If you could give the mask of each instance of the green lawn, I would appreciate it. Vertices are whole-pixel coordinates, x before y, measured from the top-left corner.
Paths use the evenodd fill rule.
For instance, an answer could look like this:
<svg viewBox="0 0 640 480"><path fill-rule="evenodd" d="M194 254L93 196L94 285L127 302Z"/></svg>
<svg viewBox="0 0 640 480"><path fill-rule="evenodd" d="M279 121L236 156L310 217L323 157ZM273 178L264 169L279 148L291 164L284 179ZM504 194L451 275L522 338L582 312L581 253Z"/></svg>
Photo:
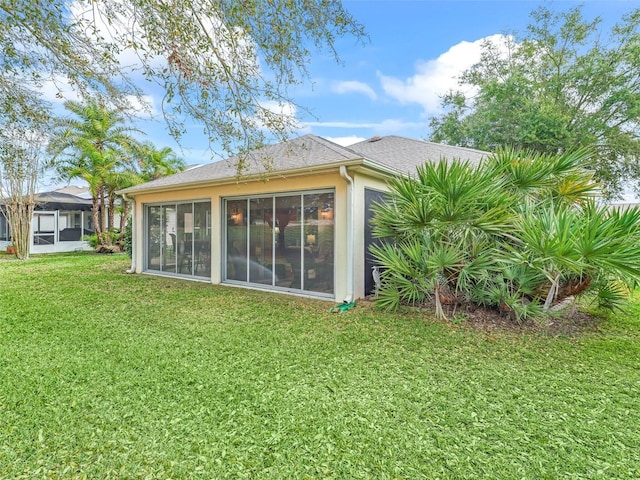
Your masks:
<svg viewBox="0 0 640 480"><path fill-rule="evenodd" d="M129 262L124 257L84 254L35 258L27 262L0 261L0 478L337 478L478 479L640 478L640 302L627 314L606 320L598 329L577 336L554 338L545 334L488 333L436 322L421 313L390 316L362 304L343 314L328 313L330 303L150 276L123 274Z"/></svg>

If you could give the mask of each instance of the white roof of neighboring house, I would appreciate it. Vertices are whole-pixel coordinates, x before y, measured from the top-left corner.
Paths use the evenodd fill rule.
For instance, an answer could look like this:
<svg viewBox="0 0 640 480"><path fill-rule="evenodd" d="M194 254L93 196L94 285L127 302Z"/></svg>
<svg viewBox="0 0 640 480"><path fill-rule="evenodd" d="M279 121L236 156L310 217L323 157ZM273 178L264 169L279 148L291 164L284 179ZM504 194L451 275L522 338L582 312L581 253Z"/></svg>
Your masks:
<svg viewBox="0 0 640 480"><path fill-rule="evenodd" d="M122 190L126 194L134 194L150 190L165 190L209 183L224 183L258 177L270 177L295 173L312 173L318 170L343 165L360 165L386 172L388 175L413 173L418 165L443 159L449 160L460 159L476 163L489 154L483 151L434 143L397 136L376 137L347 147L340 146L321 137L310 134L251 152L242 158L243 168L238 176L238 164L240 157L233 157L229 159L205 165Z"/></svg>
<svg viewBox="0 0 640 480"><path fill-rule="evenodd" d="M68 194L76 196L82 198L87 199L91 199L92 197L88 186L67 185L67 186L54 190L54 192Z"/></svg>

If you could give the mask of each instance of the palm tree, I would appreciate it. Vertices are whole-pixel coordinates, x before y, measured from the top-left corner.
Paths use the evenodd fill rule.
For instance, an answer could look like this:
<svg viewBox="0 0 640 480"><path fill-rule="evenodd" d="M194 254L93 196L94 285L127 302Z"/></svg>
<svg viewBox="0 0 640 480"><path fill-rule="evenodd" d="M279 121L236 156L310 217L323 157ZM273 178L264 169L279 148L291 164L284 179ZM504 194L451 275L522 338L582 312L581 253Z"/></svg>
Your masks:
<svg viewBox="0 0 640 480"><path fill-rule="evenodd" d="M136 129L125 125L125 119L118 110L113 110L92 101L83 102L67 101L64 107L76 116L68 119L54 131L49 147L50 152L54 155L54 165L61 179L68 180L79 178L88 183L92 198L92 207L95 232L101 245L108 241L107 236L103 235L105 231L104 216L99 213L105 211L107 193L115 191L114 175L119 172L124 172L132 168L132 154L138 143L131 135ZM108 206L113 211L113 202Z"/></svg>
<svg viewBox="0 0 640 480"><path fill-rule="evenodd" d="M165 147L158 149L150 142L148 141L136 146L135 153L135 162L133 162L129 169L115 174L110 178L107 189L110 195L115 200L115 191L124 188L145 182L153 180L182 171L186 165L183 159L177 157L171 148ZM129 215L130 204L121 197L120 202L122 209L120 212L120 237L119 242L123 240L126 225Z"/></svg>
<svg viewBox="0 0 640 480"><path fill-rule="evenodd" d="M595 202L598 186L584 167L590 153L586 151L546 156L502 149L477 168L461 162L426 164L412 178L399 178L391 183L390 200L375 207L374 235L391 241L370 248L383 270L377 303L392 310L403 304L432 302L439 317L445 318L443 305L471 303L499 309L519 319L544 313L554 304L569 296L592 292L601 306L616 307L621 305L626 287L630 288L640 281L640 210L611 211Z"/></svg>
<svg viewBox="0 0 640 480"><path fill-rule="evenodd" d="M444 317L443 305L456 303L460 297L467 296L478 274L490 268L489 264L495 257L496 239L508 237L514 214L508 207L511 196L496 173L489 169L474 169L467 163L456 161L449 163L443 161L437 164L428 163L420 167L415 176L408 178L399 177L391 182L390 201L374 206L375 216L373 220L374 234L380 238L390 238L394 241L372 247L372 252L383 269L381 290L377 301L381 306L392 309L406 303L421 304L426 301L433 301L438 317Z"/></svg>
<svg viewBox="0 0 640 480"><path fill-rule="evenodd" d="M158 149L150 142L144 142L138 153L138 169L140 178L144 181L149 181L153 180L182 171L186 166L184 160L176 156L171 148L165 147Z"/></svg>

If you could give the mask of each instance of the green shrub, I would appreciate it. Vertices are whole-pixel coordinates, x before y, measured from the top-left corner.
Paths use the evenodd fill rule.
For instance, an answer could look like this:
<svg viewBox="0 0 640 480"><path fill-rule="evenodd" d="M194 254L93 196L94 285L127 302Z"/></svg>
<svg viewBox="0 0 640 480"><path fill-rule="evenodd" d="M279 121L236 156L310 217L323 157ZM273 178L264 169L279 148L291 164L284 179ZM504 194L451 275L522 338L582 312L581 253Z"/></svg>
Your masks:
<svg viewBox="0 0 640 480"><path fill-rule="evenodd" d="M103 244L108 246L115 245L119 245L120 241L120 236L119 229L113 228L106 232L102 232ZM95 249L101 244L96 233L92 234L83 236L83 240L88 242L91 247Z"/></svg>
<svg viewBox="0 0 640 480"><path fill-rule="evenodd" d="M502 149L478 166L459 161L423 164L411 178L397 178L391 182L389 200L374 207L374 236L391 240L380 246L372 246L371 251L382 268L378 305L387 309L395 309L404 304L432 303L438 316L444 317L446 305L469 303L501 310L516 319L534 317L548 311L555 304L572 295L592 294L600 307L621 308L630 289L640 278L640 209L612 210L595 202L600 190L585 166L589 152L582 151L556 156L545 156Z"/></svg>
<svg viewBox="0 0 640 480"><path fill-rule="evenodd" d="M126 224L123 237L123 250L131 259L132 255L132 222L131 217L129 217Z"/></svg>
<svg viewBox="0 0 640 480"><path fill-rule="evenodd" d="M84 235L83 238L84 241L88 242L89 246L90 246L95 249L99 244L99 242L98 235L94 233L95 234L88 235Z"/></svg>

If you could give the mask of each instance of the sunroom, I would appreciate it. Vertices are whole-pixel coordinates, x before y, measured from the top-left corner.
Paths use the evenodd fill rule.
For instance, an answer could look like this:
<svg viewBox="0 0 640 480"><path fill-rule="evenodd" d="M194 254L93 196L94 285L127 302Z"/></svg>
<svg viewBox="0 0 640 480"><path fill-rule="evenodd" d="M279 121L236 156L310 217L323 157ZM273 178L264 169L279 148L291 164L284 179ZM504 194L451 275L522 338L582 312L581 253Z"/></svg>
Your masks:
<svg viewBox="0 0 640 480"><path fill-rule="evenodd" d="M223 204L225 221L224 230L224 266L223 277L225 282L250 286L265 286L288 291L297 291L320 295L333 295L334 279L334 190L319 191L225 198Z"/></svg>
<svg viewBox="0 0 640 480"><path fill-rule="evenodd" d="M239 176L236 167L238 158L208 164L120 191L126 199L133 202L133 255L130 272L174 276L187 279L342 301L349 301L369 295L373 289L372 266L374 261L368 254L369 245L373 242L370 225L372 206L383 198L389 180L395 176L410 174L423 162L462 157L477 162L484 156L483 152L399 137L377 137L346 148L314 135L307 135L250 153L241 163L249 168ZM265 170L265 161L273 167Z"/></svg>

